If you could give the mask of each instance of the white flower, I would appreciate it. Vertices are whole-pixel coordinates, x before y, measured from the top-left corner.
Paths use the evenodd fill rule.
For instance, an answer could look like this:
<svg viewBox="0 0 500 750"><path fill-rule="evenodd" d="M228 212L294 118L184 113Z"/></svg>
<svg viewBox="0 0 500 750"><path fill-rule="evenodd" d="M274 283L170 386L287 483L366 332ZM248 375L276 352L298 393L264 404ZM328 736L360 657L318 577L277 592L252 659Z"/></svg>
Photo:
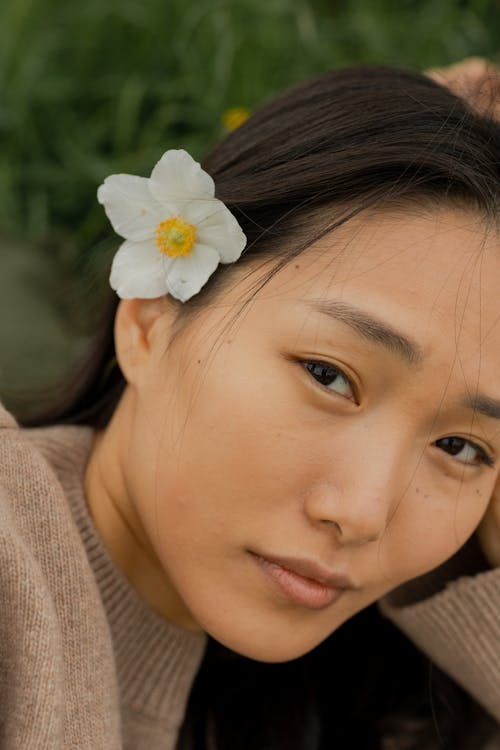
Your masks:
<svg viewBox="0 0 500 750"><path fill-rule="evenodd" d="M110 275L110 284L121 298L155 298L167 293L184 302L200 291L219 263L231 263L239 258L246 244L246 238L235 218L222 202L214 197L214 181L185 150L168 150L154 167L150 179L126 174L119 174L108 176L98 190L97 195L115 231L125 239L114 257Z"/></svg>

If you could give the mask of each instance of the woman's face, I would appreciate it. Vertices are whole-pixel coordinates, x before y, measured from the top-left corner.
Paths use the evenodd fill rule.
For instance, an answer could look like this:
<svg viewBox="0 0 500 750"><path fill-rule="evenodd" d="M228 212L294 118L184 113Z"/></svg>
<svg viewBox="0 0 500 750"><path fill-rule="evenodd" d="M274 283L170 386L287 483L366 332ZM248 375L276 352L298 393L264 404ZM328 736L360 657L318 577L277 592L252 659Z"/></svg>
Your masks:
<svg viewBox="0 0 500 750"><path fill-rule="evenodd" d="M130 376L127 396L129 420L120 462L127 496L113 498L131 517L170 587L181 601L182 617L172 614L172 619L197 625L234 650L261 661L286 661L312 649L347 619L400 584L439 565L467 541L483 516L497 481L500 458L500 330L499 319L500 243L474 216L452 209L418 215L382 213L353 220L341 230L327 235L274 277L229 328L239 302L258 274L238 282L188 326L165 353L173 315L161 314L147 330L148 349ZM117 328L117 348L130 329L125 315ZM135 307L137 302L126 301L120 314Z"/></svg>

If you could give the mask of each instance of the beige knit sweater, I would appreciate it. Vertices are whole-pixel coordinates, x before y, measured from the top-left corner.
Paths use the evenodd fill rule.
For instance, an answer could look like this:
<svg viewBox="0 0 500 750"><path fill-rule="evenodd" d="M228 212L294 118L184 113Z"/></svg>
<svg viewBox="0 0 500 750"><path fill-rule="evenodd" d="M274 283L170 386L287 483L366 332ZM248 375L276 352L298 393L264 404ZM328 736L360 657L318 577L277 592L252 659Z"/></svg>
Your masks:
<svg viewBox="0 0 500 750"><path fill-rule="evenodd" d="M68 426L29 430L19 430L14 419L0 406L0 750L173 750L185 710L188 694L202 658L206 639L171 625L149 609L112 562L97 533L88 512L83 491L83 478L94 435L92 428ZM443 571L395 592L382 603L382 611L409 635L432 659L464 686L500 724L500 570L487 570L478 574L461 576L445 587ZM449 565L446 575L457 575ZM500 748L496 742L487 748Z"/></svg>

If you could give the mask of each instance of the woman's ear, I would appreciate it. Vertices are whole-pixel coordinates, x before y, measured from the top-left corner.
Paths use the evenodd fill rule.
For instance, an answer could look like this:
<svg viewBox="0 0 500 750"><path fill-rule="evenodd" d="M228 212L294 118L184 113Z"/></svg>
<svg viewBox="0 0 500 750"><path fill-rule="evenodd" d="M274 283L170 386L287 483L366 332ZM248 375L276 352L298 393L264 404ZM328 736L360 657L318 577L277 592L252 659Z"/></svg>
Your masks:
<svg viewBox="0 0 500 750"><path fill-rule="evenodd" d="M130 384L137 384L158 351L160 345L163 351L168 340L169 330L176 316L175 307L167 297L159 297L152 299L123 299L119 302L115 318L114 331L116 358L126 381Z"/></svg>

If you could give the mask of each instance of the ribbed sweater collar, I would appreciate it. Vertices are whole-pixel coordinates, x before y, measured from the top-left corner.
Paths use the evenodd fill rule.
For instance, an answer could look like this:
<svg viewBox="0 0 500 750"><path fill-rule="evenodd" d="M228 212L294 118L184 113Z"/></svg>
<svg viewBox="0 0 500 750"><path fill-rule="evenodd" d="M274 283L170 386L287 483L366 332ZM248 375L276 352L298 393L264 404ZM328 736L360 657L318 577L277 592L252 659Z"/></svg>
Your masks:
<svg viewBox="0 0 500 750"><path fill-rule="evenodd" d="M188 695L199 667L207 640L205 635L192 633L168 622L152 610L129 583L110 556L93 523L84 494L84 476L95 434L94 430L88 427L66 426L32 429L24 431L52 465L64 490L86 551L90 567L99 588L110 629L115 656L115 663L123 708L173 729L180 725L184 716Z"/></svg>

